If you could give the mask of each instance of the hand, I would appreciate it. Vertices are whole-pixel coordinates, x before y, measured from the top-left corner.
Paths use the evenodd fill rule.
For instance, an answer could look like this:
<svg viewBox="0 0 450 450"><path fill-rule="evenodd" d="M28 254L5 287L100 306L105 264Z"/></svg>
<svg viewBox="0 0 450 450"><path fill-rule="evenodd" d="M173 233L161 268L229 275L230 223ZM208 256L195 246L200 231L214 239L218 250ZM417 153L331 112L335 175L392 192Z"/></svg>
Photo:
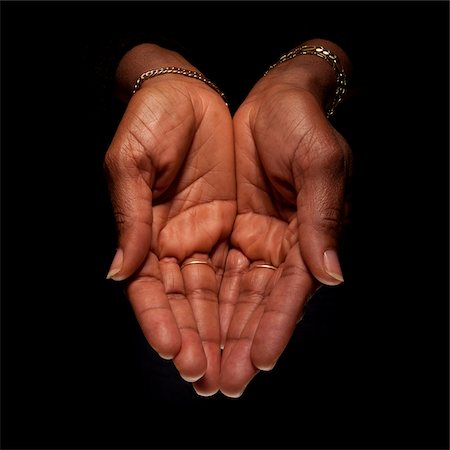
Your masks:
<svg viewBox="0 0 450 450"><path fill-rule="evenodd" d="M345 188L351 165L351 153L348 144L327 120L323 103L315 90L299 87L297 78L293 84L288 63L277 69L279 73L261 80L254 88L235 114L234 121L238 195L238 212L231 238L233 248L230 252L220 294L220 315L222 340L224 344L220 380L220 388L223 393L233 397L240 396L249 382L259 371L272 369L286 346L302 314L306 302L322 284L337 285L343 281L338 258L338 243L344 207Z"/></svg>
<svg viewBox="0 0 450 450"><path fill-rule="evenodd" d="M165 74L145 81L140 89L130 100L105 158L105 165L110 183L111 197L118 228L118 249L108 277L118 280L127 280L126 292L143 332L149 343L163 358L172 359L182 377L191 382L200 395L211 395L218 390L220 362L220 339L218 307L218 292L228 250L228 242L236 212L236 201L232 120L227 107L221 97L203 82L176 74ZM174 65L192 69L189 63L177 60L155 66ZM193 259L206 261L210 264L193 264L180 268L183 263Z"/></svg>

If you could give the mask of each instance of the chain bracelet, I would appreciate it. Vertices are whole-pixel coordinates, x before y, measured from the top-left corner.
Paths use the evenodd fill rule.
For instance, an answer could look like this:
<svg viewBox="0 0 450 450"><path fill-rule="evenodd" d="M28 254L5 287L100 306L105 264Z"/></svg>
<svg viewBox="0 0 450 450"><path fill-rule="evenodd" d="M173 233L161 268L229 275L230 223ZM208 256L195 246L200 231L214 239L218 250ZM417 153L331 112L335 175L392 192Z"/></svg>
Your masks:
<svg viewBox="0 0 450 450"><path fill-rule="evenodd" d="M323 59L331 65L336 74L336 79L337 85L333 99L327 108L327 118L331 117L334 113L336 108L343 99L343 96L346 90L347 82L347 78L344 70L337 55L334 54L330 51L322 46L304 45L295 48L286 54L281 56L277 62L271 65L267 71L263 74L266 76L268 72L282 63L294 58L299 55L314 55Z"/></svg>
<svg viewBox="0 0 450 450"><path fill-rule="evenodd" d="M217 85L204 76L202 73L182 68L171 66L173 67L163 67L150 70L140 75L136 81L133 88L132 95L134 95L140 88L143 82L153 77L164 74L172 73L181 75L196 79L201 81L205 83L216 91L222 98L227 106L229 105L226 100L225 95L217 86Z"/></svg>

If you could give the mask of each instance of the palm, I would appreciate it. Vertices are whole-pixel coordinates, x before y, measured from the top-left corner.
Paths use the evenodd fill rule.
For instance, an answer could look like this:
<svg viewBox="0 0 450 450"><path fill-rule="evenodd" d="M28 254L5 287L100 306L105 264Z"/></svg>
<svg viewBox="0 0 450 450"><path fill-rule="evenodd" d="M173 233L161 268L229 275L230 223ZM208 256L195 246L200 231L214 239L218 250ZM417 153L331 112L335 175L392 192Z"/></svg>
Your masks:
<svg viewBox="0 0 450 450"><path fill-rule="evenodd" d="M204 375L195 385L200 392L209 394L217 390L220 364L218 301L218 293L228 248L228 239L235 216L235 192L232 125L228 110L221 99L209 89L190 87L189 97L181 89L159 91L154 84L151 89L143 89L135 95L141 95L139 104L130 102L128 112L119 128L118 139L122 142L132 142L134 155L131 176L145 180L135 192L146 215L133 220L134 224L141 224L135 240L141 243L149 242L143 260L127 287L127 293L142 329L149 342L161 356L171 358L184 378L192 382ZM211 265L188 265L181 271L180 266L187 258L210 260ZM122 194L116 191L116 200Z"/></svg>

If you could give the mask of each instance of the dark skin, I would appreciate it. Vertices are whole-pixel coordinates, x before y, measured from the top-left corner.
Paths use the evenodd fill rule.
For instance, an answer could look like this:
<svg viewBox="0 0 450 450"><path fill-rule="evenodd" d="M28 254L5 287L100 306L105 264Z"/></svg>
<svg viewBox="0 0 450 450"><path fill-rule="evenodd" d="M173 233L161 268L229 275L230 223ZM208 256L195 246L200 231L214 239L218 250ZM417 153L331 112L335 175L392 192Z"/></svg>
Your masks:
<svg viewBox="0 0 450 450"><path fill-rule="evenodd" d="M343 137L333 128L326 116L326 105L335 87L335 73L327 63L314 56L301 56L279 65L255 85L233 118L220 96L203 82L182 76L166 74L147 80L129 102L105 159L119 235L118 250L108 277L117 280L127 280L127 293L147 341L162 357L172 359L183 378L190 381L199 395L212 395L219 390L227 396L238 397L258 371L272 369L288 342L302 313L305 303L320 285L337 285L343 281L338 259L338 243L344 206L345 187L351 164L351 152ZM150 68L173 65L196 71L180 54L145 43L124 56L118 71L119 93L126 102L137 77ZM315 40L316 45L323 44L339 55L348 71L350 63L342 50L330 42ZM192 259L208 260L210 264L179 266ZM273 265L277 269L254 267L259 262Z"/></svg>

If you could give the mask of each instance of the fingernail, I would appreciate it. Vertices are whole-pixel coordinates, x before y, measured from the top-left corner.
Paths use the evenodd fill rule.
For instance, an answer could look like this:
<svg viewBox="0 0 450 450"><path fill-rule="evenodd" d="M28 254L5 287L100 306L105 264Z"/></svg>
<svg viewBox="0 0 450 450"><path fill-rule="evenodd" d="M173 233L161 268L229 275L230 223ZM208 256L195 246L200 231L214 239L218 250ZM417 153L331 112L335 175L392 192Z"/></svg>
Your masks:
<svg viewBox="0 0 450 450"><path fill-rule="evenodd" d="M342 282L344 281L337 253L335 250L331 249L324 252L324 263L326 272L337 281Z"/></svg>
<svg viewBox="0 0 450 450"><path fill-rule="evenodd" d="M115 277L116 274L121 270L123 262L123 250L119 248L117 250L113 260L109 271L106 277L106 279L112 279L118 281L119 281L119 277Z"/></svg>
<svg viewBox="0 0 450 450"><path fill-rule="evenodd" d="M203 374L199 376L191 376L183 374L180 373L181 378L186 381L190 383L196 382L197 381L203 377Z"/></svg>
<svg viewBox="0 0 450 450"><path fill-rule="evenodd" d="M242 391L235 393L234 391L233 393L227 392L222 391L222 393L226 396L230 398L237 398L241 397L245 390L245 387Z"/></svg>
<svg viewBox="0 0 450 450"><path fill-rule="evenodd" d="M173 355L158 353L159 356L163 359L168 360L172 360L174 356Z"/></svg>

